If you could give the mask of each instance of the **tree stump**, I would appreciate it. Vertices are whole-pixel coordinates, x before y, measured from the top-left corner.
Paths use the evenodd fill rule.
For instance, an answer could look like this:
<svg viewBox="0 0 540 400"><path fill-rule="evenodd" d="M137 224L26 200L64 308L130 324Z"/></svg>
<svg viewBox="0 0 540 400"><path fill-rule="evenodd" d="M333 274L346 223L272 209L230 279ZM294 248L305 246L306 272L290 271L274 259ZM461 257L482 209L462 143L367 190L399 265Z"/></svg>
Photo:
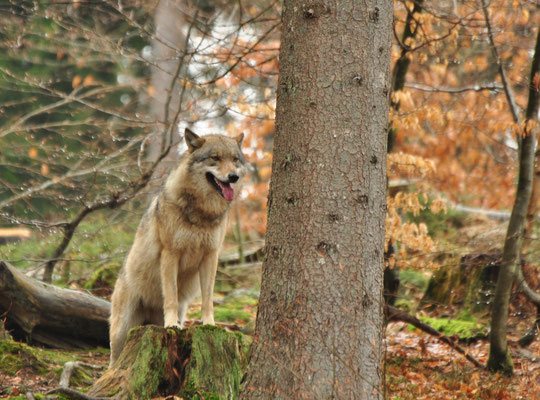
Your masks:
<svg viewBox="0 0 540 400"><path fill-rule="evenodd" d="M184 330L170 329L154 326L135 327L130 331L126 344L119 358L93 385L88 394L97 397L111 397L115 399L133 399L142 400L162 396L176 395L186 399L237 399L244 370L247 366L251 338L238 332L229 332L222 328L213 326L195 326Z"/></svg>

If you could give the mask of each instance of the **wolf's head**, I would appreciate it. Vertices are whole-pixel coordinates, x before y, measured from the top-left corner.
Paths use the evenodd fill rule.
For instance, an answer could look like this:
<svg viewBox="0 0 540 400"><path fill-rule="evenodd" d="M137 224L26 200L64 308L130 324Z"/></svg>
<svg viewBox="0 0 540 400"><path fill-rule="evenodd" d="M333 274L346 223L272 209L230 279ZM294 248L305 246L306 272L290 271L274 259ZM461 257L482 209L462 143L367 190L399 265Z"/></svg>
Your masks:
<svg viewBox="0 0 540 400"><path fill-rule="evenodd" d="M204 192L210 195L215 193L227 202L233 201L236 190L241 179L245 176L247 171L245 158L241 151L241 145L244 135L242 134L233 138L221 135L209 135L201 137L190 130L186 128L185 133L185 140L188 147L189 165L188 169L193 181L204 176L203 182L199 182L199 184L209 185Z"/></svg>

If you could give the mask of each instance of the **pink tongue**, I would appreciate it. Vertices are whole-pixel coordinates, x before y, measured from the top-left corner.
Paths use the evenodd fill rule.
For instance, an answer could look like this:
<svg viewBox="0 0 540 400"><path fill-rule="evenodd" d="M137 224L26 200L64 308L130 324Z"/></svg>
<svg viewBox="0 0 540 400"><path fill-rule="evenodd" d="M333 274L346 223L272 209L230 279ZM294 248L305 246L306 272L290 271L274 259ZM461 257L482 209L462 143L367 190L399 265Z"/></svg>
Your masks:
<svg viewBox="0 0 540 400"><path fill-rule="evenodd" d="M223 195L226 200L230 202L233 201L234 197L234 189L227 183L222 183L221 181L217 180L217 181L219 185L222 190Z"/></svg>

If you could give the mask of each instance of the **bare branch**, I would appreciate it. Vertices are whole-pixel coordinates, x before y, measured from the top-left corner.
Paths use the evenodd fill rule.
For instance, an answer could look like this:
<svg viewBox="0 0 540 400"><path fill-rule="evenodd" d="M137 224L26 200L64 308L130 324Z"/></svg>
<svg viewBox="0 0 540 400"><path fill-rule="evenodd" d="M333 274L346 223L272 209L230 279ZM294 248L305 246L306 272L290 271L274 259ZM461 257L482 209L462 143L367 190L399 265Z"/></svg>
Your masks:
<svg viewBox="0 0 540 400"><path fill-rule="evenodd" d="M411 83L405 83L405 87L417 90L428 92L433 92L450 93L454 94L472 91L478 92L486 90L493 91L499 91L503 89L503 85L494 82L482 85L475 85L455 88L443 87L433 87L419 84Z"/></svg>

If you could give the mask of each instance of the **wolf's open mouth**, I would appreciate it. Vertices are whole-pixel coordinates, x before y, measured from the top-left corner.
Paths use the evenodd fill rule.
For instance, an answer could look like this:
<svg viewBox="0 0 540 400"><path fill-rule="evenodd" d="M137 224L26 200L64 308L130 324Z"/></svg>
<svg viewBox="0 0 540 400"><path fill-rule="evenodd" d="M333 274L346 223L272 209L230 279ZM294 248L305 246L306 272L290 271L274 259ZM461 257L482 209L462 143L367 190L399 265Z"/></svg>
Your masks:
<svg viewBox="0 0 540 400"><path fill-rule="evenodd" d="M206 178L211 184L224 199L230 202L234 200L234 190L231 186L229 182L224 182L215 177L211 172L206 172Z"/></svg>

